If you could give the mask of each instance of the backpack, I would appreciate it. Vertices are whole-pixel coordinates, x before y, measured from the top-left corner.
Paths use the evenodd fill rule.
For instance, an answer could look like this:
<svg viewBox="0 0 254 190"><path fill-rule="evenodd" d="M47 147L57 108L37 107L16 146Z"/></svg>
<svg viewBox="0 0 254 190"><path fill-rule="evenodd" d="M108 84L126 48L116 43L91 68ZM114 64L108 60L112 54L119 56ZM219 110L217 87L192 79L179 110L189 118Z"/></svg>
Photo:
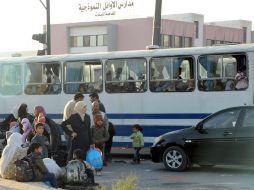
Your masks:
<svg viewBox="0 0 254 190"><path fill-rule="evenodd" d="M26 182L33 181L35 176L34 174L33 167L33 161L31 157L26 156L26 157L23 158L19 160L15 161L16 171L15 170L16 181L22 182Z"/></svg>
<svg viewBox="0 0 254 190"><path fill-rule="evenodd" d="M99 149L93 148L90 147L89 151L88 151L86 156L86 160L89 164L95 168L95 170L99 170L103 168L102 152Z"/></svg>
<svg viewBox="0 0 254 190"><path fill-rule="evenodd" d="M81 161L77 160L73 160L69 161L66 167L66 183L70 185L78 185L86 183L87 179L86 170L85 166Z"/></svg>

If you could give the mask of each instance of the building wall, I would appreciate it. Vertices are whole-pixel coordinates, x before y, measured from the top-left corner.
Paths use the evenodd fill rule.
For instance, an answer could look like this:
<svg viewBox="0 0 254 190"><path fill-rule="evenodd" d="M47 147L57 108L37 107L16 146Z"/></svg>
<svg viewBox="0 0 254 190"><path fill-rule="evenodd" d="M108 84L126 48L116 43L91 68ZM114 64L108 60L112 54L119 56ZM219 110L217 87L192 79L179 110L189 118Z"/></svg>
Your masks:
<svg viewBox="0 0 254 190"><path fill-rule="evenodd" d="M69 53L68 50L68 45L69 41L68 34L68 29L67 25L61 24L55 24L51 25L51 54L55 55L60 54L65 54Z"/></svg>
<svg viewBox="0 0 254 190"><path fill-rule="evenodd" d="M246 33L246 43L250 43L251 41L251 35L252 23L251 21L241 20L234 20L230 21L225 21L213 22L209 23L209 24L217 26L227 27L231 29L241 29L243 33L243 29L245 26L247 30Z"/></svg>
<svg viewBox="0 0 254 190"><path fill-rule="evenodd" d="M206 41L209 39L210 40L214 40L228 42L243 43L243 32L241 29L218 26L210 25L205 25L204 30L204 45L206 45Z"/></svg>
<svg viewBox="0 0 254 190"><path fill-rule="evenodd" d="M118 43L117 44L117 49L118 51L131 50L144 50L147 46L152 44L152 26L153 22L152 18L144 18L140 19L129 19L118 21L111 21L110 23L117 25L117 35L118 33L117 39Z"/></svg>
<svg viewBox="0 0 254 190"><path fill-rule="evenodd" d="M203 46L203 37L204 19L204 15L192 13L185 13L183 14L179 14L165 15L161 18L168 19L183 22L183 21L185 22L192 23L194 26L193 45L195 47ZM198 32L197 30L198 35L196 37L195 24L196 21L198 24Z"/></svg>
<svg viewBox="0 0 254 190"><path fill-rule="evenodd" d="M147 18L128 19L105 21L90 22L61 24L56 24L52 25L52 54L80 53L106 51L144 50L148 46L152 44L153 22L152 16ZM238 43L243 43L243 27L247 28L246 37L247 43L254 42L254 37L250 30L251 28L251 22L239 20L233 21L217 22L206 24L204 22L204 16L202 15L191 13L185 13L187 14L167 15L162 17L161 28L161 34L165 34L171 37L177 36L188 37L192 39L191 46L195 47L200 46L207 46L207 40L225 43L229 42ZM107 45L103 46L87 47L71 47L70 40L70 36L81 35L95 35L106 34L108 37Z"/></svg>

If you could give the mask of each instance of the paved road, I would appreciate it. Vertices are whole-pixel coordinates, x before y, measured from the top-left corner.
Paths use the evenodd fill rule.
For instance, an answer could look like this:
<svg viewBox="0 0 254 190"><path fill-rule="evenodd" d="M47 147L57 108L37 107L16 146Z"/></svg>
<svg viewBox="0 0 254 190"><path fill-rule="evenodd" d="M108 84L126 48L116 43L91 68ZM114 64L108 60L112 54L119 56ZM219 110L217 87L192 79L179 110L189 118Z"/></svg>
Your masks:
<svg viewBox="0 0 254 190"><path fill-rule="evenodd" d="M184 172L170 172L164 169L162 163L159 164L153 163L148 159L142 161L140 165L134 165L130 164L130 159L126 158L115 158L111 164L103 169L102 176L96 176L95 178L96 182L106 185L110 187L118 178L130 175L135 175L138 179L138 190L254 190L254 168L243 167L239 166L223 166L207 169L198 167L194 167ZM49 188L41 183L20 183L13 181L0 179L0 190L12 190L16 189L23 190L45 190Z"/></svg>
<svg viewBox="0 0 254 190"><path fill-rule="evenodd" d="M126 159L117 159L109 166L104 168L102 176L96 176L96 181L103 184L110 186L117 178L129 175L135 175L138 177L139 189L146 190L190 190L254 190L254 168L243 167L239 166L223 166L211 168L201 168L197 166L190 169L184 172L170 172L164 169L163 164L157 164L153 163L149 160L145 160L139 165L135 165L129 164L130 160Z"/></svg>

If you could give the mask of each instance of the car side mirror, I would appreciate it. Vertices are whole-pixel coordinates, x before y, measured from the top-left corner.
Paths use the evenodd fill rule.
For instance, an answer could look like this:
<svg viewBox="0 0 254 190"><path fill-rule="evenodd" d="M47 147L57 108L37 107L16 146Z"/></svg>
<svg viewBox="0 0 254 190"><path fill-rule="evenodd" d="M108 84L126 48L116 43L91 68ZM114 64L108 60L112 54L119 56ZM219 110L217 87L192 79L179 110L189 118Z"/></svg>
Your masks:
<svg viewBox="0 0 254 190"><path fill-rule="evenodd" d="M202 123L198 123L195 128L195 129L199 131L203 129L203 123L201 122Z"/></svg>
<svg viewBox="0 0 254 190"><path fill-rule="evenodd" d="M204 129L202 121L201 123L198 123L195 129L200 133L203 134L207 134L207 131Z"/></svg>

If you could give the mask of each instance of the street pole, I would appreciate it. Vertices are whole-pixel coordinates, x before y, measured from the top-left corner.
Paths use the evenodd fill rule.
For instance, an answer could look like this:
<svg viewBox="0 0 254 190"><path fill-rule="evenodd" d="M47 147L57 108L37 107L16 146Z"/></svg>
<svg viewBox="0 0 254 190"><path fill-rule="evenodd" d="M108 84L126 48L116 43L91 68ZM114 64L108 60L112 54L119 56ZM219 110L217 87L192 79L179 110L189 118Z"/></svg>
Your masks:
<svg viewBox="0 0 254 190"><path fill-rule="evenodd" d="M161 26L161 14L162 0L156 0L155 7L155 13L153 23L153 37L152 42L153 40L153 45L156 45L160 46L161 44L161 32L160 34Z"/></svg>
<svg viewBox="0 0 254 190"><path fill-rule="evenodd" d="M46 27L47 31L46 35L47 43L46 41L47 45L47 55L51 55L51 32L50 27L51 29L50 22L50 0L46 0L46 5L41 1L43 0L40 0L41 4L43 5L46 10L46 25L47 25Z"/></svg>
<svg viewBox="0 0 254 190"><path fill-rule="evenodd" d="M50 0L46 0L46 4L47 20L47 55L51 55L51 32L50 28L51 30L50 21Z"/></svg>

